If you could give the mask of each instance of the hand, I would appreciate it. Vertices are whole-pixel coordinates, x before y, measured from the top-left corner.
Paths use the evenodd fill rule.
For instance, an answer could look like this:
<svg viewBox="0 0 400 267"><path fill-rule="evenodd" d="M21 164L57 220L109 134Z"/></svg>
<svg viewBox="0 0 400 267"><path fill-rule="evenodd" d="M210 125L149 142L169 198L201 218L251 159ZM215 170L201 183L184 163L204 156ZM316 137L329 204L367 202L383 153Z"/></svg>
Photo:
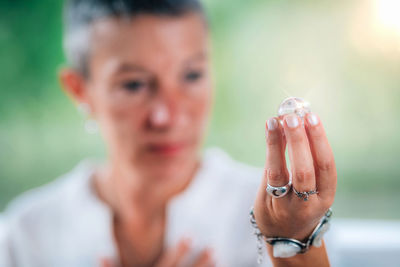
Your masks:
<svg viewBox="0 0 400 267"><path fill-rule="evenodd" d="M285 237L305 241L333 202L336 189L337 174L333 154L322 125L317 115L309 113L304 120L304 128L300 118L294 114L285 115L283 127L276 118L272 118L267 121L267 149L264 178L258 191L254 208L254 212L257 224L262 234L267 237ZM289 174L286 164L285 151L287 143L292 176L293 187L299 192L317 190L318 194L310 195L306 202L294 193L293 189L286 195L280 198L275 198L266 193L267 182L272 186L285 186L289 181Z"/></svg>
<svg viewBox="0 0 400 267"><path fill-rule="evenodd" d="M159 260L155 263L154 267L172 267L183 266L185 259L189 253L190 249L190 243L188 239L182 239L176 246L168 249L162 254ZM207 267L216 266L212 258L210 249L204 249L190 266L193 267ZM105 258L101 260L101 267L116 267L118 266L109 259Z"/></svg>

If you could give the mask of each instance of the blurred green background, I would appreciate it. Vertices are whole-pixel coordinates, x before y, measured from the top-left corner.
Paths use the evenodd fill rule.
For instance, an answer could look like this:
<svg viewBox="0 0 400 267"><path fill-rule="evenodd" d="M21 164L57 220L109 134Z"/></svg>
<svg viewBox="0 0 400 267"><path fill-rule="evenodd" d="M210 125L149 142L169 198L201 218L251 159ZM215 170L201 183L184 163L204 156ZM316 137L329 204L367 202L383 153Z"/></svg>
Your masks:
<svg viewBox="0 0 400 267"><path fill-rule="evenodd" d="M322 118L335 154L339 176L335 210L336 217L400 219L400 165L399 161L400 143L400 18L400 1L381 0L359 1L315 1L207 0L206 5L212 22L213 55L216 89L216 101L206 146L221 146L236 159L262 167L265 156L264 125L267 118L276 115L278 105L286 96L301 96L310 101L313 109ZM64 61L61 44L61 15L62 1L46 0L37 1L19 0L1 0L0 8L0 211L4 209L8 201L23 191L50 181L69 170L84 157L101 157L105 152L100 136L85 134L82 118L61 90L57 80L57 73Z"/></svg>

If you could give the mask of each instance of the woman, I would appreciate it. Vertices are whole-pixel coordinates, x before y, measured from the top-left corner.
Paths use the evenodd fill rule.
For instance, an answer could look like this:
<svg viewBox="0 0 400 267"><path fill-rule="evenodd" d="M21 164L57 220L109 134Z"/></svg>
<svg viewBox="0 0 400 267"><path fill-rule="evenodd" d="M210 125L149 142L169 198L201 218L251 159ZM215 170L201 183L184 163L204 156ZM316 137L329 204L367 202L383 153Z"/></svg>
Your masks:
<svg viewBox="0 0 400 267"><path fill-rule="evenodd" d="M61 71L60 79L65 91L78 106L97 122L108 149L108 157L105 163L100 164L84 161L70 173L50 184L21 196L10 205L7 211L7 237L2 246L4 266L162 266L251 266L257 264L256 238L252 234L248 213L250 206L254 205L254 218L262 238L279 237L306 242L333 202L336 184L336 173L333 156L321 123L315 114L310 114L305 118L303 127L300 118L293 114L285 116L282 126L276 117L269 119L266 126L267 154L264 172L234 161L221 150L215 149L199 154L212 101L212 91L209 63L208 27L203 10L198 0L153 1L103 0L70 0L65 7L65 48L69 66ZM290 250L284 243L263 244L275 266L329 266L324 246L307 246L301 253L286 257ZM292 192L284 152L287 144L293 183Z"/></svg>

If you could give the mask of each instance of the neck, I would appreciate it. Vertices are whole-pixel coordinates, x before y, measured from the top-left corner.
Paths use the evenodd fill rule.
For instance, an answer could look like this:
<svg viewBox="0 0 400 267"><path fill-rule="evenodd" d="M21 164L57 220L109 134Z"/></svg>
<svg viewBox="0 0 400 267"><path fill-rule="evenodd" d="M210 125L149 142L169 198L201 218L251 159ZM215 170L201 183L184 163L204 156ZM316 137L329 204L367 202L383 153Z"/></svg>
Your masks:
<svg viewBox="0 0 400 267"><path fill-rule="evenodd" d="M118 164L114 161L110 161L104 166L96 171L94 179L94 186L99 197L103 201L113 210L115 216L125 220L125 218L130 221L132 219L137 220L138 216L144 219L153 220L160 216L165 216L166 207L170 199L177 195L185 190L193 179L199 167L199 160L197 159L186 168L181 168L181 172L177 173L172 182L168 180L161 182L153 177L147 177L141 176L135 168Z"/></svg>

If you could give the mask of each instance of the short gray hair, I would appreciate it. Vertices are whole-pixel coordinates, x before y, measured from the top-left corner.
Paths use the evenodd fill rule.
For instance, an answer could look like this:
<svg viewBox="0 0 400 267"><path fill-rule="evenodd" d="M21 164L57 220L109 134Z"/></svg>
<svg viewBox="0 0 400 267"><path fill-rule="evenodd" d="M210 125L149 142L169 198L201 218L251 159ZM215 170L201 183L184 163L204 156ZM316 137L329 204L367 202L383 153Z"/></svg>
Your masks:
<svg viewBox="0 0 400 267"><path fill-rule="evenodd" d="M102 18L113 17L125 17L130 18L134 16L142 14L178 16L191 12L196 12L206 17L203 7L199 0L66 0L64 7L64 23L63 46L67 62L70 66L78 71L86 77L89 75L87 63L90 55L91 33L92 24Z"/></svg>

